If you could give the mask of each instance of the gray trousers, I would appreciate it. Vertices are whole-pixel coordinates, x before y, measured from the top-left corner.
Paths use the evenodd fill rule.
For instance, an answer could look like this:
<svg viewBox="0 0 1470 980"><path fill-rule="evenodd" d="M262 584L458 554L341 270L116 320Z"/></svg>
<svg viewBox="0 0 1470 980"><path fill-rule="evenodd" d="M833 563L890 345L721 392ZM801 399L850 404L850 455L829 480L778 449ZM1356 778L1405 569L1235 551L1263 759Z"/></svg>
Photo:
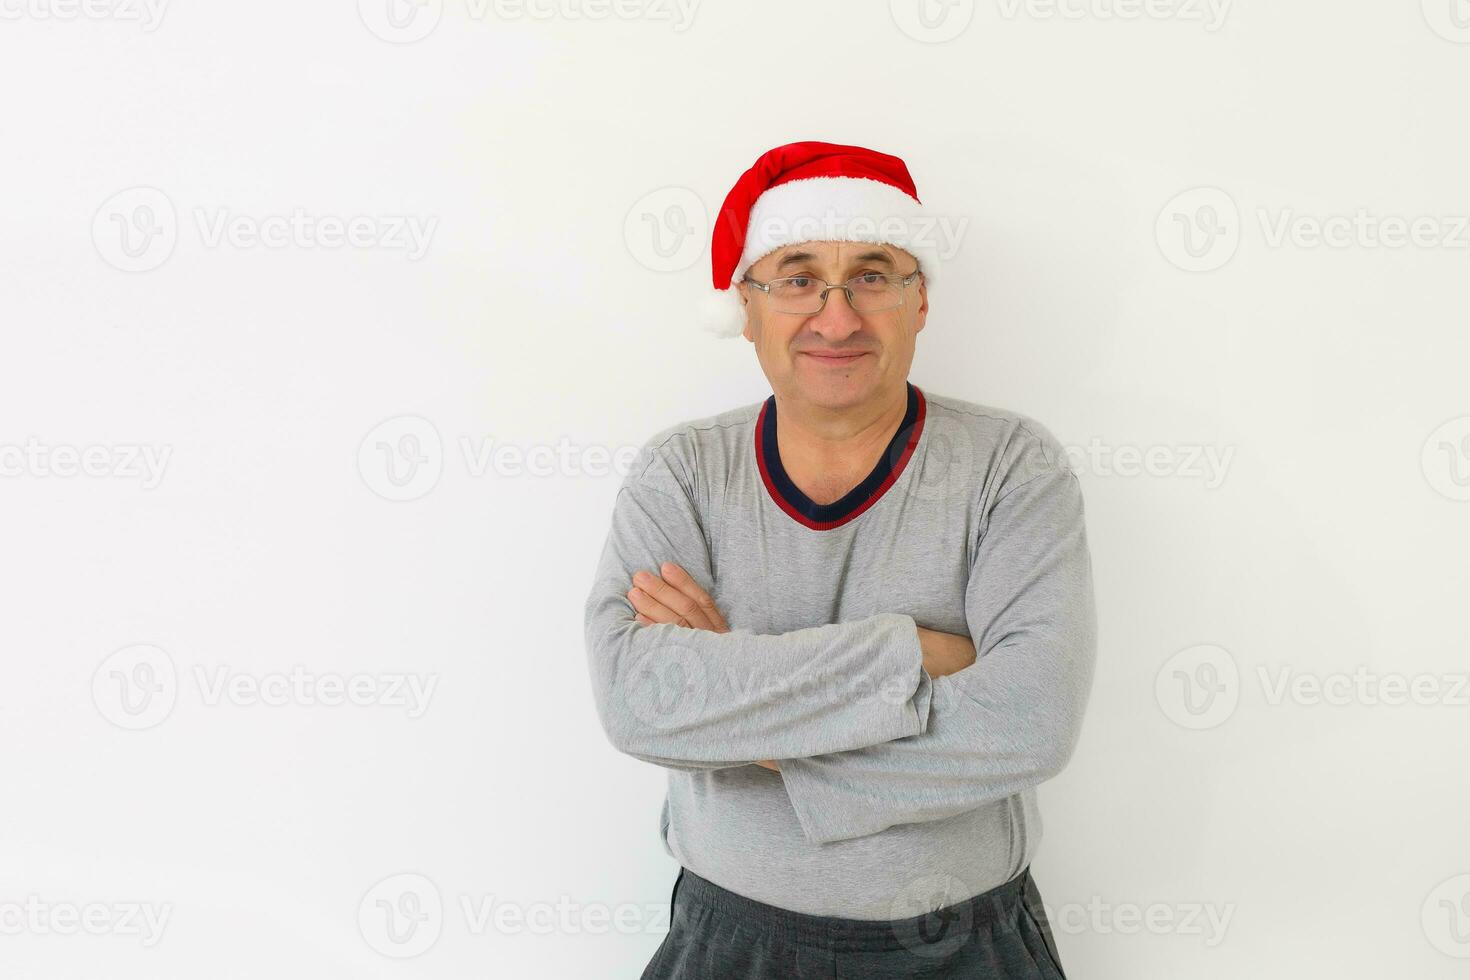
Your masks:
<svg viewBox="0 0 1470 980"><path fill-rule="evenodd" d="M639 980L866 980L914 978L1065 980L1052 933L1028 867L1012 880L965 901L905 920L871 921L809 915L764 904L723 888L682 867L672 889L670 930Z"/></svg>

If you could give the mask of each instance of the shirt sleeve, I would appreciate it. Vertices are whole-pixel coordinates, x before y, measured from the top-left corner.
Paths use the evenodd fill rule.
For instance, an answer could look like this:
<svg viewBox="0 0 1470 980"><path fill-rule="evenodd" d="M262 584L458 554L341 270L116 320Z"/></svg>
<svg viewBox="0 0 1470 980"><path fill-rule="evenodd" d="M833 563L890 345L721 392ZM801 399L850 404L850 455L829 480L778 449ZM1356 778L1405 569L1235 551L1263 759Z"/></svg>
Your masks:
<svg viewBox="0 0 1470 980"><path fill-rule="evenodd" d="M731 632L721 633L669 624L640 625L626 594L638 569L657 574L662 561L678 562L724 610L712 571L710 551L688 474L681 477L677 460L656 451L642 456L620 488L584 615L586 650L596 710L609 742L622 753L672 769L697 770L742 766L759 760L840 752L924 731L929 713L933 679L924 671L916 624L910 616L892 613L776 634L756 634L731 622Z"/></svg>
<svg viewBox="0 0 1470 980"><path fill-rule="evenodd" d="M1085 534L1083 502L1078 479L1054 450L1052 459L1039 449L1008 489L1001 489L980 532L965 590L965 617L978 654L975 665L933 681L932 707L925 732L850 751L778 760L785 787L806 837L816 844L869 835L897 824L940 820L1004 798L1058 775L1074 750L1091 687L1095 660L1096 624L1090 557Z"/></svg>

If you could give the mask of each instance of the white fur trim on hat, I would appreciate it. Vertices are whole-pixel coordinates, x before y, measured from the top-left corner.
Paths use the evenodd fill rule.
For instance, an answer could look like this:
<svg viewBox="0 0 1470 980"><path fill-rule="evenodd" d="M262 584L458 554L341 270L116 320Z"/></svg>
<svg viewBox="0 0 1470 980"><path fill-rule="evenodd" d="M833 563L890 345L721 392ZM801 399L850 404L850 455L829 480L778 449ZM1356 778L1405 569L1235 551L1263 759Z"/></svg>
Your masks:
<svg viewBox="0 0 1470 980"><path fill-rule="evenodd" d="M726 338L739 336L743 333L746 323L746 313L737 286L732 284L728 289L721 291L710 289L701 301L699 316L700 325L708 332L717 337Z"/></svg>

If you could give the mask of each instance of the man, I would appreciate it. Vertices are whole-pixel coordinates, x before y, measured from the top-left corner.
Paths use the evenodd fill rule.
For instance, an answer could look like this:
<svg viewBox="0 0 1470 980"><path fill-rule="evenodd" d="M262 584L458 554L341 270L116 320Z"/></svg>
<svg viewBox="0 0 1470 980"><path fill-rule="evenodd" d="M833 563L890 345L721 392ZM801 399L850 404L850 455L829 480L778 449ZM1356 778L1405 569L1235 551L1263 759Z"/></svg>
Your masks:
<svg viewBox="0 0 1470 980"><path fill-rule="evenodd" d="M773 391L765 401L663 429L647 442L620 489L585 615L589 668L601 724L616 749L669 770L660 828L665 850L679 862L670 931L643 978L1063 977L1030 866L1042 833L1034 787L1061 771L1074 749L1093 677L1096 615L1080 488L1055 437L1028 416L922 391L907 378L939 262L916 191L902 159L860 147L806 141L771 149L742 176L725 200L711 242L715 286L738 315L720 332L750 341Z"/></svg>

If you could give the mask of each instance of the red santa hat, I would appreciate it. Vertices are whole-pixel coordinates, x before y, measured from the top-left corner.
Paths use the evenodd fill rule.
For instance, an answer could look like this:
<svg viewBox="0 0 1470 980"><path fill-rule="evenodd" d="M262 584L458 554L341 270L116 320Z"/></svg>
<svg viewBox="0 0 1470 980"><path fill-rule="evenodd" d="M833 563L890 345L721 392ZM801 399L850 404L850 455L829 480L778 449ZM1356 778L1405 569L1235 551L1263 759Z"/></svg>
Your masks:
<svg viewBox="0 0 1470 980"><path fill-rule="evenodd" d="M898 157L857 146L808 141L781 145L764 153L734 184L715 219L710 247L714 289L700 317L705 329L719 337L741 335L747 318L736 285L750 266L776 249L805 241L843 241L894 244L915 256L929 286L937 276L939 255L932 220L925 214L906 164Z"/></svg>

